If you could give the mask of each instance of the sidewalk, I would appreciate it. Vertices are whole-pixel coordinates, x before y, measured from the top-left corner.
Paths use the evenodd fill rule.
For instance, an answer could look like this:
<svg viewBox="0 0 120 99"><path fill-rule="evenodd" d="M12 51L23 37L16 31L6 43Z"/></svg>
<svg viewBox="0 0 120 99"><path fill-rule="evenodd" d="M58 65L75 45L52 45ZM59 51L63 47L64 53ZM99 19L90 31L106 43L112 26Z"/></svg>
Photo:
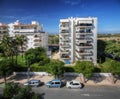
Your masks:
<svg viewBox="0 0 120 99"><path fill-rule="evenodd" d="M96 82L94 82L96 81L92 79L87 81L85 84L86 85L103 85L116 86L120 86L120 79L118 80L117 81L115 84L113 84L106 78L102 79L100 81ZM26 75L13 75L9 77L7 77L7 82L12 82L12 81L17 83L21 83L22 84L28 81L28 76ZM40 80L45 83L55 78L52 76L44 76L38 75L34 75L29 77L31 78L29 80L33 79L37 79ZM67 77L63 77L62 80L66 82L67 81L75 80L80 81L80 77L70 76L65 76ZM4 82L4 80L2 77L0 80L0 83Z"/></svg>

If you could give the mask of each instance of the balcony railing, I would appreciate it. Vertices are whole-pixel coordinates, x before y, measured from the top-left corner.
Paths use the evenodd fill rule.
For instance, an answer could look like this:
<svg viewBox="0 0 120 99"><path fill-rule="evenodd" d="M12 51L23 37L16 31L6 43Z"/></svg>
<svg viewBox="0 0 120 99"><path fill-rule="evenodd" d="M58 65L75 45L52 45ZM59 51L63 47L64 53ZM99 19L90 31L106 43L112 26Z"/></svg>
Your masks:
<svg viewBox="0 0 120 99"><path fill-rule="evenodd" d="M37 32L36 29L14 29L14 32Z"/></svg>
<svg viewBox="0 0 120 99"><path fill-rule="evenodd" d="M68 56L61 56L62 59L70 59L70 57Z"/></svg>
<svg viewBox="0 0 120 99"><path fill-rule="evenodd" d="M77 24L76 27L90 27L94 26L90 23L79 23L81 24Z"/></svg>
<svg viewBox="0 0 120 99"><path fill-rule="evenodd" d="M91 51L77 51L76 49L76 52L80 55L84 55L84 56L88 55L92 55L94 53Z"/></svg>
<svg viewBox="0 0 120 99"><path fill-rule="evenodd" d="M90 32L92 33L84 33L76 32L76 35L92 35L94 33Z"/></svg>
<svg viewBox="0 0 120 99"><path fill-rule="evenodd" d="M62 26L61 25L60 29L65 30L69 30L69 26L64 26L66 27Z"/></svg>
<svg viewBox="0 0 120 99"><path fill-rule="evenodd" d="M69 35L71 33L61 33L59 34L64 36L66 35Z"/></svg>
<svg viewBox="0 0 120 99"><path fill-rule="evenodd" d="M61 47L70 47L70 45L68 44L60 44Z"/></svg>

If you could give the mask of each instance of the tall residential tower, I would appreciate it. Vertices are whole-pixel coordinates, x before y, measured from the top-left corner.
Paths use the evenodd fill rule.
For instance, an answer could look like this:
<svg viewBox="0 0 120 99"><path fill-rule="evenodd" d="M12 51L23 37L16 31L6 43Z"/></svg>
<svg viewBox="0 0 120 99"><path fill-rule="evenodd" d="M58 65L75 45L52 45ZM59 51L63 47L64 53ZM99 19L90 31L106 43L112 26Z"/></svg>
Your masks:
<svg viewBox="0 0 120 99"><path fill-rule="evenodd" d="M74 63L74 62L79 60L82 61L92 61L95 65L97 62L97 18L91 17L85 18L81 18L75 17L77 18L60 19L59 31L60 33L59 32L59 37L60 51L59 49L60 55L60 59L67 64Z"/></svg>

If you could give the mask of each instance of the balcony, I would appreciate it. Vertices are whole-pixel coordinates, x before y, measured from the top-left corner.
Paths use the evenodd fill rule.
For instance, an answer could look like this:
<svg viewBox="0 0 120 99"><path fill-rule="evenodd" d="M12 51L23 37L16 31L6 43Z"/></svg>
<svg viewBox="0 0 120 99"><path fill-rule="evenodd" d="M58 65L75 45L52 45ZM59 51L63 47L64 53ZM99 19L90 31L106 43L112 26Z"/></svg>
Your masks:
<svg viewBox="0 0 120 99"><path fill-rule="evenodd" d="M77 38L76 41L80 41L81 43L84 42L91 41L92 43L93 39L91 38Z"/></svg>
<svg viewBox="0 0 120 99"><path fill-rule="evenodd" d="M90 23L79 23L81 24L77 24L76 27L79 27L84 28L88 27L92 28L93 25Z"/></svg>
<svg viewBox="0 0 120 99"><path fill-rule="evenodd" d="M65 54L62 54L61 57L63 59L70 59L69 55Z"/></svg>
<svg viewBox="0 0 120 99"><path fill-rule="evenodd" d="M69 30L69 26L61 26L60 29L65 30Z"/></svg>
<svg viewBox="0 0 120 99"><path fill-rule="evenodd" d="M76 31L76 35L92 35L93 33L92 32L88 33L90 32L86 33L87 32L82 33L78 31Z"/></svg>
<svg viewBox="0 0 120 99"><path fill-rule="evenodd" d="M62 38L60 39L63 43L63 41L68 42L71 40L68 38Z"/></svg>
<svg viewBox="0 0 120 99"><path fill-rule="evenodd" d="M60 35L65 36L69 35L71 33L60 33Z"/></svg>
<svg viewBox="0 0 120 99"><path fill-rule="evenodd" d="M78 51L76 50L77 53L82 56L86 56L93 55L93 52L91 51Z"/></svg>
<svg viewBox="0 0 120 99"><path fill-rule="evenodd" d="M37 32L36 29L14 29L14 32L21 32L19 33L24 32L27 33L25 32L32 33Z"/></svg>
<svg viewBox="0 0 120 99"><path fill-rule="evenodd" d="M39 47L40 45L40 43L35 43L34 45L35 47Z"/></svg>
<svg viewBox="0 0 120 99"><path fill-rule="evenodd" d="M42 40L38 39L35 39L34 42L40 42Z"/></svg>
<svg viewBox="0 0 120 99"><path fill-rule="evenodd" d="M63 54L69 54L69 50L60 50L60 53Z"/></svg>
<svg viewBox="0 0 120 99"><path fill-rule="evenodd" d="M68 44L60 44L61 47L70 47L70 45Z"/></svg>

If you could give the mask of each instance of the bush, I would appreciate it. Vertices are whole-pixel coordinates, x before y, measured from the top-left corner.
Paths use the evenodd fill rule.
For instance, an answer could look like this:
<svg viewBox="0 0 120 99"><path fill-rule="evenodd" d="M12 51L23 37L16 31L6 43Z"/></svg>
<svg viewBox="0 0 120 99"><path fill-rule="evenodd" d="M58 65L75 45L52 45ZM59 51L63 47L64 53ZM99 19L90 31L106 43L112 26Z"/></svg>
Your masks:
<svg viewBox="0 0 120 99"><path fill-rule="evenodd" d="M45 66L31 66L30 69L30 71L39 72L39 71L42 72L46 72L48 68Z"/></svg>

